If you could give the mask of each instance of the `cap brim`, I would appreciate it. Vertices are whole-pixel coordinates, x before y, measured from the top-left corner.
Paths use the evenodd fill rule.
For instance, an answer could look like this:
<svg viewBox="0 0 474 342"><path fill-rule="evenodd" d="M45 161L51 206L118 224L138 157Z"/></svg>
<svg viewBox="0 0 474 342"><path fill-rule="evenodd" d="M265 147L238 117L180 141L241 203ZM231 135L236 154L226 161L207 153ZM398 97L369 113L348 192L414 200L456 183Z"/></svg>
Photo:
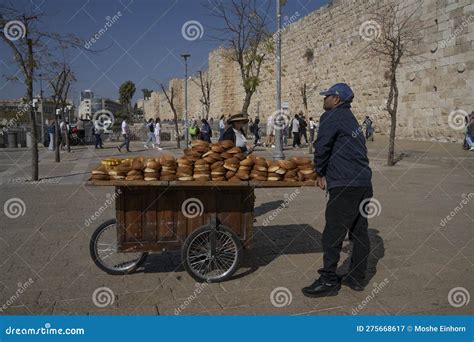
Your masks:
<svg viewBox="0 0 474 342"><path fill-rule="evenodd" d="M329 91L323 91L319 93L319 95L324 96L334 95L334 93Z"/></svg>

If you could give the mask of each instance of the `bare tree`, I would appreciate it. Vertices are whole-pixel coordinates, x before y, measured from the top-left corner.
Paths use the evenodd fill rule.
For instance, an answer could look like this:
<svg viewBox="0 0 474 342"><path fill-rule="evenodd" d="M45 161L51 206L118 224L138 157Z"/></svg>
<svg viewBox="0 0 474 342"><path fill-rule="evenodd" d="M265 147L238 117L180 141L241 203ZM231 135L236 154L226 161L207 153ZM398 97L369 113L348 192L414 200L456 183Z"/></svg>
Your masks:
<svg viewBox="0 0 474 342"><path fill-rule="evenodd" d="M178 118L177 111L174 104L175 94L173 86L170 87L169 95L165 88L163 84L160 84L161 88L172 111L174 116L175 126L175 130L177 138L177 148L180 149L180 139L178 125Z"/></svg>
<svg viewBox="0 0 474 342"><path fill-rule="evenodd" d="M389 81L389 91L386 103L386 109L390 116L391 120L387 165L393 166L397 161L394 156L399 94L397 72L402 62L408 58L416 56L411 50L419 41L417 22L413 20L413 16L421 6L421 3L414 8L407 7L403 9L398 2L391 1L387 5L380 8L374 15L374 19L371 23L374 36L370 41L368 49L370 55L382 61L385 69L384 73Z"/></svg>
<svg viewBox="0 0 474 342"><path fill-rule="evenodd" d="M207 72L204 80L202 71L199 71L200 88L202 93L202 97L200 100L201 103L204 107L206 112L205 113L205 119L207 120L209 119L210 105L211 105L210 98L210 94L211 90L212 82L209 78L209 74Z"/></svg>
<svg viewBox="0 0 474 342"><path fill-rule="evenodd" d="M306 115L308 114L308 110L307 93L307 85L308 84L304 83L303 84L300 88L300 93L304 110L304 114Z"/></svg>
<svg viewBox="0 0 474 342"><path fill-rule="evenodd" d="M213 38L223 43L226 50L224 57L238 64L245 94L241 112L247 113L251 102L252 97L260 83L261 79L261 68L269 53L273 52L273 44L271 40L271 36L267 29L267 13L272 2L270 0L266 8L260 9L262 3L256 0L241 0L219 1L209 1L210 5L208 7L212 16L216 18L223 25L213 30L217 33Z"/></svg>
<svg viewBox="0 0 474 342"><path fill-rule="evenodd" d="M208 120L210 109L211 104L210 97L212 82L209 78L208 72L204 77L202 70L198 71L199 78L199 82L198 82L193 78L191 78L194 84L195 84L200 87L201 92L202 96L200 99L200 103L204 106L205 112L205 119Z"/></svg>
<svg viewBox="0 0 474 342"><path fill-rule="evenodd" d="M36 73L41 67L47 63L51 56L53 51L58 47L77 46L82 47L82 43L77 37L70 35L63 36L55 33L47 32L38 28L44 15L43 13L33 11L29 12L24 8L18 9L11 5L1 5L0 6L0 39L10 48L13 53L15 62L18 66L22 76L22 81L26 89L25 99L29 107L29 119L31 127L32 143L31 149L32 159L32 180L36 182L39 178L38 157L38 141L43 139L38 139L37 124L35 111L32 105L33 95L33 85ZM12 78L16 80L16 76Z"/></svg>
<svg viewBox="0 0 474 342"><path fill-rule="evenodd" d="M62 113L62 117L64 120L64 107L66 104L69 91L71 84L74 80L74 75L72 71L69 66L63 62L61 71L51 79L49 81L50 86L53 91L51 98L54 106L54 114L59 108ZM60 129L58 121L59 117L58 115L55 121L55 161L60 163ZM68 147L68 151L70 151L69 143L68 139L68 135L66 132L66 143Z"/></svg>

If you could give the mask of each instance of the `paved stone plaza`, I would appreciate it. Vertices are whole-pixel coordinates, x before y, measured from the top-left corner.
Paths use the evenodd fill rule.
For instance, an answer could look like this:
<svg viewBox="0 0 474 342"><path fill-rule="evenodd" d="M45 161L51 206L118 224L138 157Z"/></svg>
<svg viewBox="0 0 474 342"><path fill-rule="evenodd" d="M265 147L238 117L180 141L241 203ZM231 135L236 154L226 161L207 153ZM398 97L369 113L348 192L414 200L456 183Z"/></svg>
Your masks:
<svg viewBox="0 0 474 342"><path fill-rule="evenodd" d="M110 142L102 151L91 147L74 147L70 154L62 153L63 162L54 164L53 153L40 150L40 174L44 181L36 184L25 183L24 178L30 177L30 152L26 149L0 149L1 207L12 199L20 199L24 204L19 213L7 212L5 208L0 213L0 313L4 315L82 315L95 314L152 315L232 315L236 314L253 315L369 315L437 314L448 315L473 314L474 276L474 235L474 154L462 150L460 144L397 141L397 150L406 156L394 168L385 166L387 139L381 137L368 144L378 214L369 220L372 252L369 263L370 280L365 292L355 292L344 286L337 297L310 299L302 296L301 289L313 281L322 262L321 236L324 226L325 192L315 188L298 188L297 196L267 225L262 224L296 188L256 190L254 248L246 253L243 264L232 280L217 284L198 284L182 269L179 253L151 254L138 272L124 276L111 276L98 269L89 257L89 240L96 226L86 226L85 221L113 194L114 188L84 186L90 171L102 158L121 155ZM93 291L106 286L113 294L107 306L99 307L93 303ZM157 155L156 151L144 150L141 143L132 143L133 155ZM350 250L346 241L341 260L340 273L347 269ZM114 208L109 208L99 218L100 223L114 217ZM294 150L285 151L286 156L307 154L307 149ZM256 153L269 158L271 151L261 148ZM165 150L177 155L179 151L165 145Z"/></svg>

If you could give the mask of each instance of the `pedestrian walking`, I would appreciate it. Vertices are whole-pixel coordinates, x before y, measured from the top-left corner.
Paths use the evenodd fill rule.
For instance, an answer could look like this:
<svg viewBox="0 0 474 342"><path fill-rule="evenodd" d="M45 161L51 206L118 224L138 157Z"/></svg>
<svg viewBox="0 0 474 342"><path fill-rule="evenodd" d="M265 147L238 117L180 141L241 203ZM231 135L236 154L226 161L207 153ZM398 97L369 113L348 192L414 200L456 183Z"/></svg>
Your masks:
<svg viewBox="0 0 474 342"><path fill-rule="evenodd" d="M207 142L211 143L212 130L207 120L205 119L201 119L202 126L201 127L201 140L207 141Z"/></svg>
<svg viewBox="0 0 474 342"><path fill-rule="evenodd" d="M292 131L291 129L293 136L293 148L297 146L296 145L299 147L301 147L300 136L300 124L298 114L295 114L295 116L293 120L292 121Z"/></svg>
<svg viewBox="0 0 474 342"><path fill-rule="evenodd" d="M121 132L124 139L124 141L121 145L117 147L120 153L123 147L126 147L126 151L129 152L131 152L129 148L130 140L130 130L127 122L124 118L121 124Z"/></svg>
<svg viewBox="0 0 474 342"><path fill-rule="evenodd" d="M161 135L160 137L161 131L161 121L159 117L157 117L155 121L154 133L155 135L156 148L159 150L162 150L161 146Z"/></svg>
<svg viewBox="0 0 474 342"><path fill-rule="evenodd" d="M146 129L148 138L147 139L144 145L144 146L148 150L150 142L152 144L152 148L155 148L156 146L155 128L155 124L153 119L151 117L146 124Z"/></svg>
<svg viewBox="0 0 474 342"><path fill-rule="evenodd" d="M54 149L55 143L54 145L55 139L55 130L56 132L55 125L55 121L56 120L52 119L47 129L47 130L49 137L49 145L48 149L49 151L53 151L55 148Z"/></svg>
<svg viewBox="0 0 474 342"><path fill-rule="evenodd" d="M93 134L95 138L95 149L101 148L101 149L105 148L103 147L103 143L101 137L102 129L94 124L92 130L93 128Z"/></svg>

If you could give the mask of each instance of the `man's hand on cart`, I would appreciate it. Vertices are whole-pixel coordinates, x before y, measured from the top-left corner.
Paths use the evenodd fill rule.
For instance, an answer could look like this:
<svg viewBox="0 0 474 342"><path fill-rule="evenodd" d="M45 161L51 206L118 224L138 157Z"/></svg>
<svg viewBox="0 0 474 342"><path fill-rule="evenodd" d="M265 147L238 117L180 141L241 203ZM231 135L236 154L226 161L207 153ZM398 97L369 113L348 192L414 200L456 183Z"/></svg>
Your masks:
<svg viewBox="0 0 474 342"><path fill-rule="evenodd" d="M324 176L317 176L315 183L315 185L323 190L327 189L326 188L326 180Z"/></svg>

